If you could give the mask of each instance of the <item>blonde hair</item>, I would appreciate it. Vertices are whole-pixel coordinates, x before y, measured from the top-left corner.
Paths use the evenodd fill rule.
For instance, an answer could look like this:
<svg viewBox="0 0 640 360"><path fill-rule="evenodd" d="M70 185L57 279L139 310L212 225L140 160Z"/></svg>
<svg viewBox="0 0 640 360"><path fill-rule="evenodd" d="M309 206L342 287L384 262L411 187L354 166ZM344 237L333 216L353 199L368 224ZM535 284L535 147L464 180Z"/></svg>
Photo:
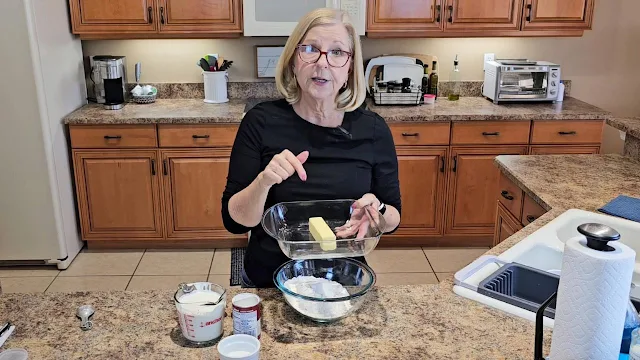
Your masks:
<svg viewBox="0 0 640 360"><path fill-rule="evenodd" d="M288 39L276 68L276 85L279 91L291 105L300 100L300 90L293 71L293 61L299 44L304 38L310 29L316 26L328 24L343 24L347 30L351 43L351 66L346 89L338 94L335 100L337 109L343 111L352 111L356 109L364 102L366 95L366 82L364 78L363 58L360 39L347 14L339 10L328 8L320 8L307 13L299 22Z"/></svg>

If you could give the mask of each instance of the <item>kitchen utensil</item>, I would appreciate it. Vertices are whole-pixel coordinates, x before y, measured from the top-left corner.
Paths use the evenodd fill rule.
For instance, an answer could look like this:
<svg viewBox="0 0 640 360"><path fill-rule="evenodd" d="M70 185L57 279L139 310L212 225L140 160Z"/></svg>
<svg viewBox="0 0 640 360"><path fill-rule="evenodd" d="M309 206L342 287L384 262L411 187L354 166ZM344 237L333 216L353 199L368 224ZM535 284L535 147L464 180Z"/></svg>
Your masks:
<svg viewBox="0 0 640 360"><path fill-rule="evenodd" d="M259 360L260 342L256 337L244 334L234 334L221 340L217 347L221 360Z"/></svg>
<svg viewBox="0 0 640 360"><path fill-rule="evenodd" d="M135 64L135 76L136 84L138 84L140 83L141 73L141 63L139 62Z"/></svg>
<svg viewBox="0 0 640 360"><path fill-rule="evenodd" d="M224 61L222 65L219 69L219 71L225 71L231 67L233 62L233 61L224 60Z"/></svg>
<svg viewBox="0 0 640 360"><path fill-rule="evenodd" d="M282 292L287 303L298 313L314 321L325 323L337 321L350 315L361 307L376 281L376 276L372 269L364 263L355 260L344 258L335 259L316 259L294 260L288 261L277 269L274 274L274 282L277 288ZM333 298L325 298L306 296L289 289L284 283L299 276L310 276L334 281L342 285L349 294L348 296Z"/></svg>
<svg viewBox="0 0 640 360"><path fill-rule="evenodd" d="M359 238L355 235L344 238L336 238L335 250L322 250L321 243L312 239L309 230L309 217L322 217L332 230L336 232L338 227L345 226L354 214L352 205L356 200L348 199L334 200L305 201L295 202L284 202L276 204L265 211L261 223L264 231L277 240L280 248L287 257L294 259L311 259L353 257L366 255L375 248L386 225L383 216L375 209L367 206L361 215L369 221L363 238Z"/></svg>
<svg viewBox="0 0 640 360"><path fill-rule="evenodd" d="M28 358L28 353L26 350L22 349L9 349L0 353L0 360L27 360Z"/></svg>
<svg viewBox="0 0 640 360"><path fill-rule="evenodd" d="M202 69L202 70L207 72L210 71L210 66L207 60L203 58L201 58L198 63L198 64Z"/></svg>
<svg viewBox="0 0 640 360"><path fill-rule="evenodd" d="M177 310L179 323L183 336L188 340L195 343L203 343L219 339L223 334L223 318L225 313L226 303L226 291L222 286L208 282L187 283L180 284L174 295L174 302Z"/></svg>
<svg viewBox="0 0 640 360"><path fill-rule="evenodd" d="M217 58L216 67L219 69L222 65L224 62L224 58L221 56Z"/></svg>
<svg viewBox="0 0 640 360"><path fill-rule="evenodd" d="M88 319L94 315L95 311L93 307L90 305L83 305L78 308L77 311L76 315L82 320L81 329L86 331L91 329L93 325L92 321Z"/></svg>

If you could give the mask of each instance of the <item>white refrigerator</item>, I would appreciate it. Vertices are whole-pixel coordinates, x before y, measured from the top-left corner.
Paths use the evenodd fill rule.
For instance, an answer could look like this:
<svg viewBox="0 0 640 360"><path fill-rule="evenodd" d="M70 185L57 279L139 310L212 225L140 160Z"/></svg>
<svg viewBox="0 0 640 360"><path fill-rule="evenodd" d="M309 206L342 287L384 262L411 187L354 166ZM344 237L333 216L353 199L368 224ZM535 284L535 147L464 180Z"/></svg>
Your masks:
<svg viewBox="0 0 640 360"><path fill-rule="evenodd" d="M50 264L62 269L67 268L83 246L77 225L72 172L63 117L86 103L86 97L81 42L71 34L67 0L0 0L0 265L15 264Z"/></svg>

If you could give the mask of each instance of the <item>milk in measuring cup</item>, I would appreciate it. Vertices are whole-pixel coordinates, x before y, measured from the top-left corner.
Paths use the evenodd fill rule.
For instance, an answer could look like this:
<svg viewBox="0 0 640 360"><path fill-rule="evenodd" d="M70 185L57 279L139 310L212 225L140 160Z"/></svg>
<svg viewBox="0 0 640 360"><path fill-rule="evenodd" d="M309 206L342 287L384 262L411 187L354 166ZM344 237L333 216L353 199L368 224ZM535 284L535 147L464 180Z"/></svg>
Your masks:
<svg viewBox="0 0 640 360"><path fill-rule="evenodd" d="M214 340L223 336L223 318L225 313L226 301L225 297L216 305L203 305L201 303L214 302L220 297L220 293L212 290L197 290L181 295L177 300L176 305L180 327L183 335L187 339L194 342L205 342Z"/></svg>

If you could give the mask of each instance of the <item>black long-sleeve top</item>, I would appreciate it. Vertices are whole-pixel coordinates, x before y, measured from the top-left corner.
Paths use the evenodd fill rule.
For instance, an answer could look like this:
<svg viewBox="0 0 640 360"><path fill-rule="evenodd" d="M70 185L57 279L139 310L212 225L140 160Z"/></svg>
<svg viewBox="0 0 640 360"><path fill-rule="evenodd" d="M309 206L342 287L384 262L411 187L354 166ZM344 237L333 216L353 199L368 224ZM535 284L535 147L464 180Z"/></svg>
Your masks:
<svg viewBox="0 0 640 360"><path fill-rule="evenodd" d="M394 142L388 125L378 114L361 108L345 113L341 128L330 128L318 126L300 118L285 99L260 103L247 112L240 125L232 148L226 186L222 198L222 216L225 228L231 233L240 234L252 230L244 261L245 271L250 280L258 287L273 287L273 272L281 265L289 260L281 251L275 239L267 235L260 224L250 229L234 221L229 214L228 202L233 195L247 187L268 164L275 155L287 149L296 155L305 150L309 151L309 158L303 165L307 173L307 180L303 182L296 173L281 183L273 186L268 194L264 210L277 203L292 201L344 199L358 199L366 193L372 193L383 203L390 205L401 211L401 201L398 176L398 166Z"/></svg>

